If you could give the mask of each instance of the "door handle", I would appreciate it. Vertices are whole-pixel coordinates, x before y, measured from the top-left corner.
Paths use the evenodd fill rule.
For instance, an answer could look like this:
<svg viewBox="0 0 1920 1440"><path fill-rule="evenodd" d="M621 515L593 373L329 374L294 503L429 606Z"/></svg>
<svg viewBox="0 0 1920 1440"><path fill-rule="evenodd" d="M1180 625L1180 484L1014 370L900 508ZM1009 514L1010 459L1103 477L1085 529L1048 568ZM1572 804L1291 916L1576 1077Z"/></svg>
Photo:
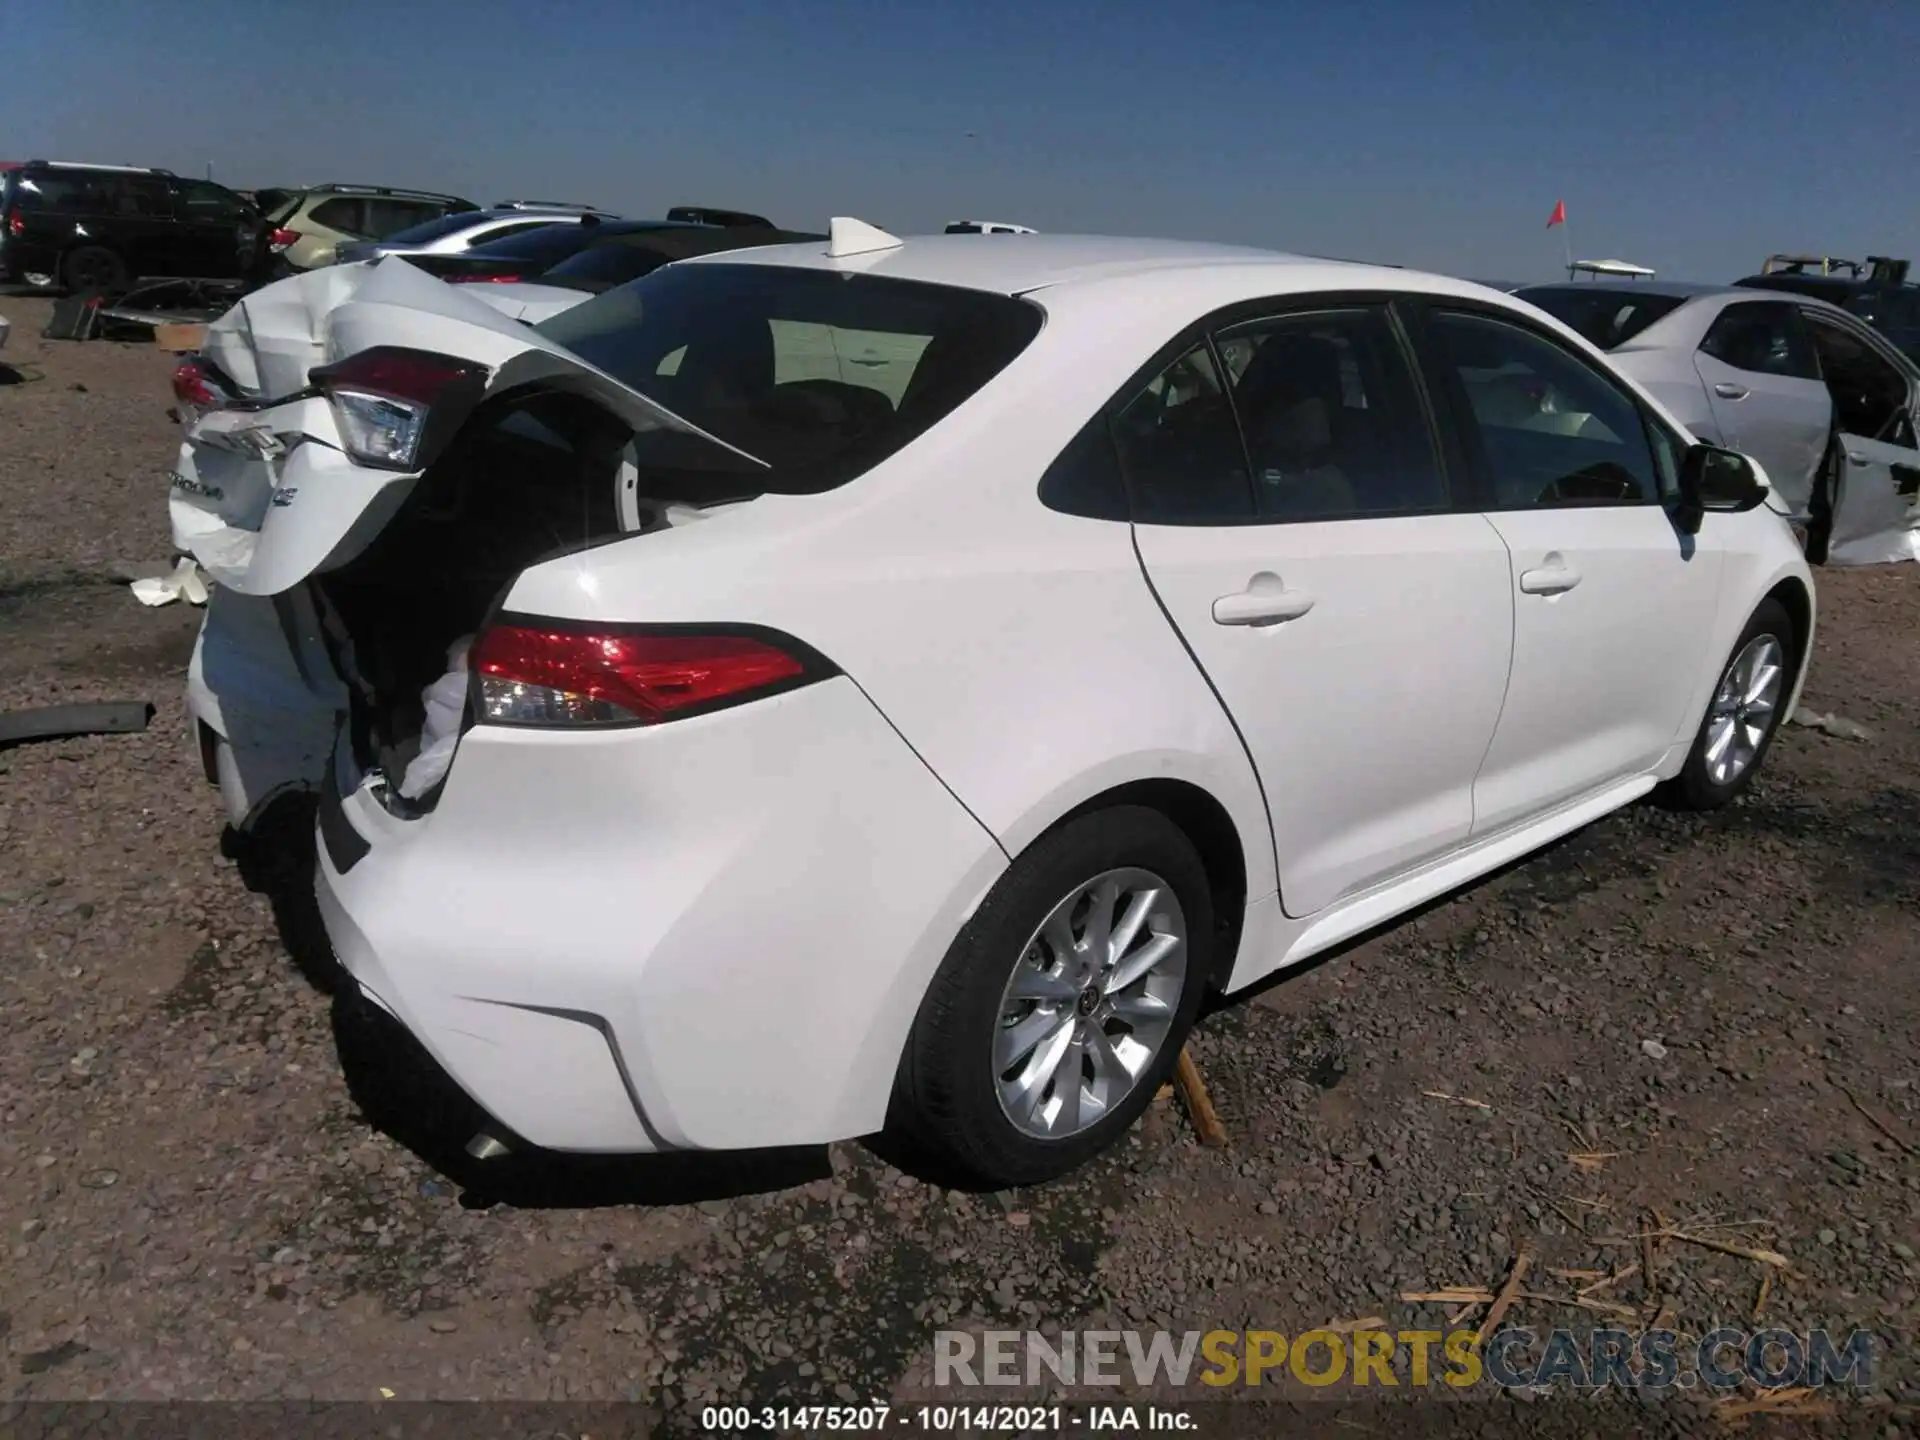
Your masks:
<svg viewBox="0 0 1920 1440"><path fill-rule="evenodd" d="M1867 466L1870 462L1869 457L1860 452L1847 451L1847 459L1850 464L1861 467Z"/></svg>
<svg viewBox="0 0 1920 1440"><path fill-rule="evenodd" d="M1580 583L1581 576L1577 569L1570 566L1557 554L1546 556L1546 563L1540 567L1521 572L1518 583L1519 589L1525 594L1551 596L1569 591Z"/></svg>
<svg viewBox="0 0 1920 1440"><path fill-rule="evenodd" d="M1719 397L1730 400L1739 400L1745 398L1749 393L1748 388L1729 382L1720 382L1713 385L1714 393Z"/></svg>
<svg viewBox="0 0 1920 1440"><path fill-rule="evenodd" d="M1246 590L1217 598L1212 604L1212 616L1216 624L1258 626L1271 625L1298 618L1309 612L1315 604L1315 598L1303 590L1287 588L1279 577L1267 571L1253 577Z"/></svg>

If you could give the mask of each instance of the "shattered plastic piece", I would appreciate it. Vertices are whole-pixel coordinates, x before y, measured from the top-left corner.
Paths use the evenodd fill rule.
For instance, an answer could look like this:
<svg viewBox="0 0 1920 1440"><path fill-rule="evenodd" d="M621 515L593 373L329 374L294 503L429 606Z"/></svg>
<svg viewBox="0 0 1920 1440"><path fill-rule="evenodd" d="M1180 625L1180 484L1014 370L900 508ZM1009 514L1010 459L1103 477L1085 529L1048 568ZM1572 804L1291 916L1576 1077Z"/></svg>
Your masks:
<svg viewBox="0 0 1920 1440"><path fill-rule="evenodd" d="M420 749L404 773L399 786L399 795L410 800L421 798L445 777L457 747L468 694L468 655L475 637L470 635L455 642L448 652L448 672L421 692L425 715Z"/></svg>
<svg viewBox="0 0 1920 1440"><path fill-rule="evenodd" d="M153 703L143 701L69 704L0 713L0 748L25 741L64 738L94 734L137 733L145 730L154 713Z"/></svg>
<svg viewBox="0 0 1920 1440"><path fill-rule="evenodd" d="M1834 713L1823 713L1811 711L1799 711L1792 717L1793 723L1818 730L1837 738L1866 741L1872 739L1872 733L1868 728Z"/></svg>
<svg viewBox="0 0 1920 1440"><path fill-rule="evenodd" d="M156 607L184 598L188 603L198 606L207 603L209 592L193 558L183 557L168 576L133 580L130 587L137 599L147 606Z"/></svg>

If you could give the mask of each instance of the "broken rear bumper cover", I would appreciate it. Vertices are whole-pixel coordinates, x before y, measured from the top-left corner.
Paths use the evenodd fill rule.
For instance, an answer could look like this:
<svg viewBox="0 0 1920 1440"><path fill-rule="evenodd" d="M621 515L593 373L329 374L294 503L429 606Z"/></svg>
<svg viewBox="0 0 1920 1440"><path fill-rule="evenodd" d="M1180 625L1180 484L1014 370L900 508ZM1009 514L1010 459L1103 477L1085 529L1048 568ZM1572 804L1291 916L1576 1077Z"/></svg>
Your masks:
<svg viewBox="0 0 1920 1440"><path fill-rule="evenodd" d="M725 712L663 725L567 734L482 725L466 733L435 809L412 819L393 814L360 776L337 773L321 812L317 894L334 952L366 997L404 1025L464 1092L515 1136L547 1149L592 1152L751 1148L847 1139L883 1128L899 1056L926 985L966 915L1007 863L997 844L926 768L851 680L839 678Z"/></svg>

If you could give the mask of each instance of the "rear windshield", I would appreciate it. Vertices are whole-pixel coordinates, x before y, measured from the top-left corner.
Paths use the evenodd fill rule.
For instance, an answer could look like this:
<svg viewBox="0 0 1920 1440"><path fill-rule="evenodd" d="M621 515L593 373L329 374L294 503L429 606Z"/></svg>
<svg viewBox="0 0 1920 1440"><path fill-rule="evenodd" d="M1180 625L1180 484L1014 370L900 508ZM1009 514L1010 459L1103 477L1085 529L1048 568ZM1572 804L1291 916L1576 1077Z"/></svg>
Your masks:
<svg viewBox="0 0 1920 1440"><path fill-rule="evenodd" d="M455 212L411 226L386 236L387 243L398 245L411 245L424 244L472 227L476 221L471 213Z"/></svg>
<svg viewBox="0 0 1920 1440"><path fill-rule="evenodd" d="M551 318L536 329L575 354L771 467L752 476L754 491L813 493L833 488L880 463L961 405L1020 354L1042 327L1041 311L1021 299L917 282L777 266L700 263L669 266ZM652 431L637 437L642 465L678 471L721 463L707 446L696 461L670 431Z"/></svg>
<svg viewBox="0 0 1920 1440"><path fill-rule="evenodd" d="M597 294L642 277L668 263L669 257L638 245L604 241L574 255L548 270L539 277L542 283L585 291Z"/></svg>
<svg viewBox="0 0 1920 1440"><path fill-rule="evenodd" d="M1523 288L1516 297L1535 305L1567 325L1599 349L1611 350L1623 345L1686 302L1684 297L1654 294L1640 294L1596 287L1557 286Z"/></svg>
<svg viewBox="0 0 1920 1440"><path fill-rule="evenodd" d="M468 256L486 259L504 259L545 267L575 254L595 241L594 226L573 222L546 223L473 247L464 252Z"/></svg>

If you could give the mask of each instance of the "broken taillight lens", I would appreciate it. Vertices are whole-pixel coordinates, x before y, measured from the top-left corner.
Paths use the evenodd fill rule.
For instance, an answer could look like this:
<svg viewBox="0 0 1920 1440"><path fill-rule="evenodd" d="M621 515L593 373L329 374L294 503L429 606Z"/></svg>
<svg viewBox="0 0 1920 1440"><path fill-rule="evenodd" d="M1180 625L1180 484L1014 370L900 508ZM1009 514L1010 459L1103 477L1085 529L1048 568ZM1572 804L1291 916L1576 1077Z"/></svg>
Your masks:
<svg viewBox="0 0 1920 1440"><path fill-rule="evenodd" d="M499 624L485 632L474 646L469 663L477 685L477 718L484 723L559 728L658 723L726 707L796 687L837 672L832 665L793 638L760 629L628 627L576 628L568 623L530 620Z"/></svg>
<svg viewBox="0 0 1920 1440"><path fill-rule="evenodd" d="M485 388L487 367L443 355L397 347L375 347L310 372L309 381L332 403L345 452L358 463L375 468L405 471L421 467L430 448L425 442L436 408L455 400L475 401Z"/></svg>
<svg viewBox="0 0 1920 1440"><path fill-rule="evenodd" d="M172 388L182 425L189 430L205 414L232 404L232 398L217 377L217 372L196 356L188 356L177 365L172 375Z"/></svg>

